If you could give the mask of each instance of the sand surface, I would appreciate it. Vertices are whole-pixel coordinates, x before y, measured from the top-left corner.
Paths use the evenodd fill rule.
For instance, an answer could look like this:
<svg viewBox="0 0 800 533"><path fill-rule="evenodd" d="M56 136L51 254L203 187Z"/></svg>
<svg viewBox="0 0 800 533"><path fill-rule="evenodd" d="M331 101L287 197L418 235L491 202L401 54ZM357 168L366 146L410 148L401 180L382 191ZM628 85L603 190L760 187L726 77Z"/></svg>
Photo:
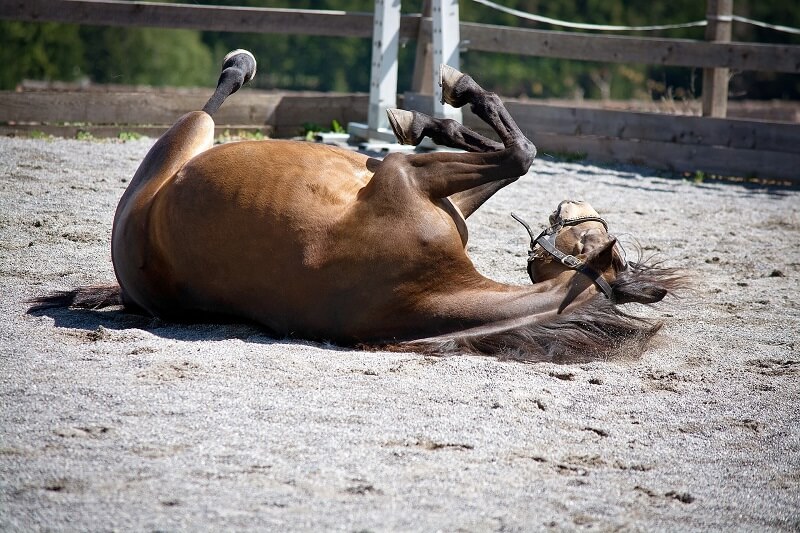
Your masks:
<svg viewBox="0 0 800 533"><path fill-rule="evenodd" d="M539 228L560 200L586 199L609 221L612 231L693 274L694 290L649 312L667 321L658 340L641 359L567 366L513 363L478 357L431 358L414 354L370 353L275 338L247 325L175 325L122 313L57 310L34 316L26 314L26 299L52 290L114 280L108 244L115 205L152 139L124 143L0 138L0 531L213 530L484 531L555 530L799 530L800 519L800 191L663 178L648 170L552 162L542 153L528 176L500 193L470 220L470 252L479 270L499 281L525 283L526 233L508 214L514 210Z"/></svg>

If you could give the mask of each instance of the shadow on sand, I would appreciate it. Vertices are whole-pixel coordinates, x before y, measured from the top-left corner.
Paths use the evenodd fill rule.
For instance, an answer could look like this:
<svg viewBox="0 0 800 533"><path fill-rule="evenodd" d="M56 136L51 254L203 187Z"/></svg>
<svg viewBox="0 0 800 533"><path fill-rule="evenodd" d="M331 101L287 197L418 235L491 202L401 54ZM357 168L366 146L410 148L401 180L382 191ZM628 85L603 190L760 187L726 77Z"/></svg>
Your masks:
<svg viewBox="0 0 800 533"><path fill-rule="evenodd" d="M55 327L90 332L101 332L105 329L119 331L135 329L144 331L162 338L183 341L215 341L235 339L262 344L271 344L288 342L327 348L337 348L324 343L317 343L273 336L263 328L251 323L236 321L224 316L207 316L200 320L189 322L168 322L146 315L127 312L118 307L101 310L91 310L57 307L44 309L27 311L32 316L52 318Z"/></svg>

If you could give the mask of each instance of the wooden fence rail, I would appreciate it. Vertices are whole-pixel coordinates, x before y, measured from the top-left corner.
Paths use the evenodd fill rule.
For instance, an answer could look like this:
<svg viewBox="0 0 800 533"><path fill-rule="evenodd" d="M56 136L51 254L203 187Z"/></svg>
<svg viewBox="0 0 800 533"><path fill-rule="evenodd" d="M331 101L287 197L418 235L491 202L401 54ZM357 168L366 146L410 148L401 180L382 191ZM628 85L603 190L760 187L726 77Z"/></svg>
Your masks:
<svg viewBox="0 0 800 533"><path fill-rule="evenodd" d="M355 13L340 11L214 6L139 2L123 2L116 0L0 0L0 18L34 22L46 21L93 25L153 27L212 31L284 34L368 38L372 36L373 18L372 13ZM419 30L420 15L406 15L401 19L401 38L416 39Z"/></svg>
<svg viewBox="0 0 800 533"><path fill-rule="evenodd" d="M143 131L137 126L146 126L149 133L159 135L173 122L184 113L202 108L211 91L184 93L173 91L116 91L112 92L43 90L26 92L0 92L0 123L11 124L0 128L0 132L10 133L37 130L52 132L75 130L74 123L85 129L92 129L86 125L115 126L112 130L105 126L102 131ZM328 128L333 120L341 122L366 120L368 96L363 94L301 93L280 93L243 89L227 102L215 115L215 121L221 128L257 129L278 137L299 135L308 123Z"/></svg>
<svg viewBox="0 0 800 533"><path fill-rule="evenodd" d="M753 176L800 181L800 124L776 123L757 121L556 106L526 102L506 101L506 107L520 127L540 149L540 154L551 152L582 154L593 160L625 162L674 171L703 172L728 176L749 177ZM430 105L431 96L406 93L403 106L410 109L427 109ZM486 135L493 134L486 124L468 111L464 113L464 124Z"/></svg>
<svg viewBox="0 0 800 533"><path fill-rule="evenodd" d="M468 50L474 50L553 58L620 63L636 63L704 68L716 67L743 70L800 73L800 46L732 42L722 43L676 39L601 35L527 29L471 23L461 23L461 34Z"/></svg>
<svg viewBox="0 0 800 533"><path fill-rule="evenodd" d="M624 161L681 171L701 171L736 176L755 176L800 181L800 125L615 111L512 102L508 108L523 129L530 132L541 151L579 152L598 160ZM800 73L800 46L601 35L537 30L461 22L459 32L467 50L616 63L640 63L683 67ZM369 38L372 34L373 14L324 11L184 5L104 0L0 0L0 18L38 22L48 21L119 26L144 26L221 31L315 35ZM23 122L49 123L88 122L99 124L167 124L183 112L202 106L205 95L192 98L143 93L5 93L0 93L0 122L11 124ZM367 95L274 95L243 92L220 110L219 123L268 127L277 135L293 135L306 121L325 125L331 120L363 122L367 113ZM431 18L408 14L401 19L400 39L431 39ZM431 104L425 96L410 94L405 96L405 108L429 110ZM467 112L464 121L473 128L485 127Z"/></svg>
<svg viewBox="0 0 800 533"><path fill-rule="evenodd" d="M637 63L704 68L725 68L743 70L800 73L800 46L747 43L723 43L675 39L617 36L538 30L462 22L459 28L466 50L483 51L565 59L622 63ZM138 2L121 2L117 0L0 0L0 18L36 22L50 21L81 24L120 26L138 26L192 29L213 31L267 33L369 38L372 34L373 14L336 11L208 6ZM415 15L404 15L401 20L400 39L430 38L432 25L430 19Z"/></svg>

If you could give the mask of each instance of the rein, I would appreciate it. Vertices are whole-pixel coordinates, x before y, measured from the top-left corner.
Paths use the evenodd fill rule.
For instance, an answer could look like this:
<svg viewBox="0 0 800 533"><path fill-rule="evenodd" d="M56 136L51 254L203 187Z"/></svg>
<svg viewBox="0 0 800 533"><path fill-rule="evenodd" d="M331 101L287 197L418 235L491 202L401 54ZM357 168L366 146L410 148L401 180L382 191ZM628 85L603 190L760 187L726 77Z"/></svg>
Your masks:
<svg viewBox="0 0 800 533"><path fill-rule="evenodd" d="M572 226L591 221L602 223L607 232L608 226L605 220L599 217L589 216L570 219L560 219L550 226L546 228L536 237L528 224L512 212L512 217L526 229L531 238L531 242L528 257L527 271L531 280L535 283L532 271L532 263L538 255L534 248L537 244L545 251L565 266L583 274L592 280L599 289L611 300L613 289L601 274L573 255L564 253L555 245L557 234L565 227Z"/></svg>

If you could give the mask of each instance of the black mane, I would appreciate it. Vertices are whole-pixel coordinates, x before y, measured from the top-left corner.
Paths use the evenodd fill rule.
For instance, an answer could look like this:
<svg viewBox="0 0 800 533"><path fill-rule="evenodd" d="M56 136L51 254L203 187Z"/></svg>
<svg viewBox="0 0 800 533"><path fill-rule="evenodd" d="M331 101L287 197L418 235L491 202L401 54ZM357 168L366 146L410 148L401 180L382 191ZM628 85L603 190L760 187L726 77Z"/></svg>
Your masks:
<svg viewBox="0 0 800 533"><path fill-rule="evenodd" d="M599 295L584 307L546 322L533 322L489 333L443 337L437 339L406 342L383 348L417 351L433 355L476 354L529 362L576 363L609 359L620 356L637 357L643 353L650 341L662 326L662 322L626 313L619 305L623 303L634 302L650 305L659 301L669 293L684 286L684 277L675 269L665 268L655 264L630 263L628 269L620 274L612 284L613 300Z"/></svg>

